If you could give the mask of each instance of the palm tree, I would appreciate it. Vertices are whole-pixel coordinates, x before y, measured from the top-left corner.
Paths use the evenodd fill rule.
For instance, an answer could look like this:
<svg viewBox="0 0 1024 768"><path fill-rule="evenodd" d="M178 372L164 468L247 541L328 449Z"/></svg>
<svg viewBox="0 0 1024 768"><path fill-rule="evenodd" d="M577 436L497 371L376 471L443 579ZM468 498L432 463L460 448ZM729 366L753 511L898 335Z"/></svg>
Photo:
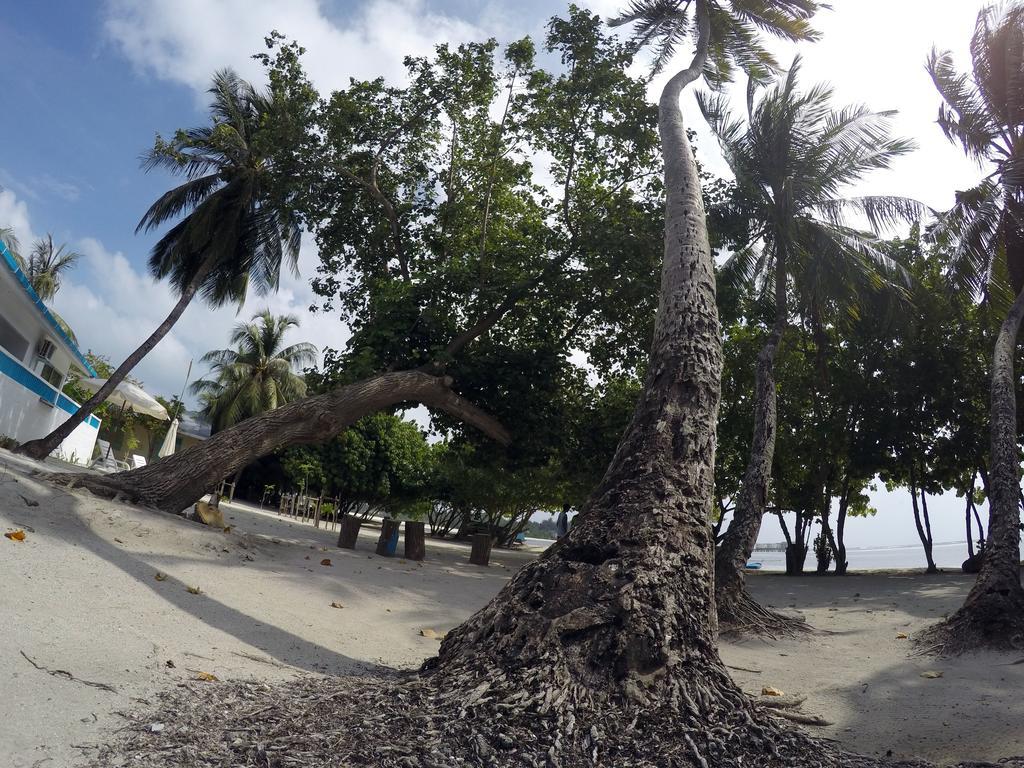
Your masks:
<svg viewBox="0 0 1024 768"><path fill-rule="evenodd" d="M756 82L748 90L746 121L733 117L723 96L698 95L698 103L736 178L742 212L751 222L752 234L725 265L722 276L773 292L774 323L756 362L754 424L750 455L729 528L716 557L716 588L720 620L749 627L768 625L784 630L786 622L755 605L745 593L742 572L755 544L766 505L773 460L777 418L774 360L789 320L791 304L820 331L826 307L840 307L850 316L856 315L860 295L906 280L904 271L882 249L876 235L882 227L920 218L923 206L905 198L886 196L843 198L841 192L873 170L888 168L894 159L912 150L913 143L890 135L892 112L873 112L863 106L832 109L833 89L822 83L802 92L799 88L800 57L795 59L786 76L758 99ZM862 215L872 231L863 231L848 224L849 214Z"/></svg>
<svg viewBox="0 0 1024 768"><path fill-rule="evenodd" d="M38 296L45 302L51 301L60 287L62 274L74 266L83 255L79 252L68 250L66 244L54 245L52 234L48 234L35 242L27 263L26 276Z"/></svg>
<svg viewBox="0 0 1024 768"><path fill-rule="evenodd" d="M185 182L162 195L145 213L136 230L151 230L180 217L152 248L148 269L156 279L168 278L179 299L164 321L115 371L104 386L71 417L46 437L23 444L17 451L38 459L45 457L87 417L168 332L198 292L213 307L229 302L242 303L250 285L261 295L277 288L283 261L296 271L300 237L298 220L273 186L270 142L260 140L260 129L275 106L271 97L255 89L229 69L215 73L211 93L211 125L178 131L170 142L158 137L152 150L143 158L144 169L162 168L186 178Z"/></svg>
<svg viewBox="0 0 1024 768"><path fill-rule="evenodd" d="M205 404L203 411L208 418L215 432L303 397L306 393L305 381L295 372L316 360L316 347L308 343L299 343L284 347L283 340L288 330L299 325L299 319L292 315L275 316L267 310L254 316L250 322L236 325L229 339L234 348L210 351L201 360L211 366L212 378L197 380L191 387L192 393L199 396Z"/></svg>
<svg viewBox="0 0 1024 768"><path fill-rule="evenodd" d="M60 286L60 274L72 267L82 255L77 252L67 251L65 243L54 247L52 235L48 233L46 238L36 241L28 261L19 253L20 243L12 228L0 228L0 242L5 246L36 292L43 301L51 301ZM73 343L77 344L76 336L67 322L54 309L48 308L51 314Z"/></svg>
<svg viewBox="0 0 1024 768"><path fill-rule="evenodd" d="M1024 78L1024 3L986 7L979 12L970 45L973 67L971 74L957 72L950 53L933 50L926 65L943 101L937 120L949 140L960 144L966 154L991 170L975 187L957 194L954 206L942 216L933 231L939 242L951 248L950 275L957 287L990 302L1009 306L996 340L992 368L990 412L991 449L989 488L990 530L983 567L962 608L929 631L930 640L954 652L985 645L1010 646L1024 635L1024 592L1020 580L1020 513L1019 508L1020 458L1018 453L1014 365L1017 338L1024 312ZM1011 301L1006 289L1007 284L1016 297Z"/></svg>
<svg viewBox="0 0 1024 768"><path fill-rule="evenodd" d="M20 254L20 242L12 227L0 227L0 242L6 247L8 251L18 264L23 270L26 266L23 258Z"/></svg>

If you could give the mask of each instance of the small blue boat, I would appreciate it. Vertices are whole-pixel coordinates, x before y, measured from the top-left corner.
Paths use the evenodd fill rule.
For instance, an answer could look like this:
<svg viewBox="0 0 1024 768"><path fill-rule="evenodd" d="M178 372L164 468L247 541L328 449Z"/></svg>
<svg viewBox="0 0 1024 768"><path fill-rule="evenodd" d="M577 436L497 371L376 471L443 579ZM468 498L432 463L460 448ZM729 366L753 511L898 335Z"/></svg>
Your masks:
<svg viewBox="0 0 1024 768"><path fill-rule="evenodd" d="M763 567L761 562L750 561L752 562L746 562L745 569L752 570L759 570Z"/></svg>

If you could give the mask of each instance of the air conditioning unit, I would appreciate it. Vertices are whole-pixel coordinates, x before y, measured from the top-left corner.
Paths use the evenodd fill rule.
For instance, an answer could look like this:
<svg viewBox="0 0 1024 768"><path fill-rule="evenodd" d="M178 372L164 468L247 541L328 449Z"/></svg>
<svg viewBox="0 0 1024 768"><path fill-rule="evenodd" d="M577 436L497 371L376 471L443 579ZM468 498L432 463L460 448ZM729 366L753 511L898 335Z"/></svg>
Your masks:
<svg viewBox="0 0 1024 768"><path fill-rule="evenodd" d="M37 343L36 353L37 357L50 362L56 349L56 345L49 339L44 338Z"/></svg>

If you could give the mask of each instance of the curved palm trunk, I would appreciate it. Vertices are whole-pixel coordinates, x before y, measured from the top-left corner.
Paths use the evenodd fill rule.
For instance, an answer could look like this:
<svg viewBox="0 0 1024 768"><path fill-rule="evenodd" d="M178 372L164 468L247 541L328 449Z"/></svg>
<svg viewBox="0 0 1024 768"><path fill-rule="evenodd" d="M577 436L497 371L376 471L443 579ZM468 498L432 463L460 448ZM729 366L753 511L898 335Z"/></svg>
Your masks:
<svg viewBox="0 0 1024 768"><path fill-rule="evenodd" d="M754 549L766 508L777 430L777 398L774 374L774 361L786 327L785 263L780 257L776 265L775 297L776 315L772 331L758 356L755 372L754 423L750 455L734 510L733 519L715 556L716 601L721 622L735 629L764 627L767 623L779 631L784 629L784 622L772 621L773 615L754 603L745 590L744 568Z"/></svg>
<svg viewBox="0 0 1024 768"><path fill-rule="evenodd" d="M977 580L962 607L948 619L925 633L921 641L955 652L970 650L983 646L1020 648L1024 643L1024 589L1021 584L1020 551L1020 458L1017 445L1017 428L1014 360L1017 338L1024 315L1024 289L1016 298L997 336L993 358L990 411L991 427L991 466L987 478L990 506L989 529L984 560Z"/></svg>
<svg viewBox="0 0 1024 768"><path fill-rule="evenodd" d="M508 443L508 433L495 420L452 392L449 379L414 371L385 374L342 387L325 394L293 402L214 434L210 439L139 469L103 476L88 474L63 474L50 476L53 481L68 485L80 486L105 496L121 495L131 501L177 514L187 508L223 479L259 458L283 447L328 440L365 415L405 402L416 402L440 409L476 427L501 442Z"/></svg>
<svg viewBox="0 0 1024 768"><path fill-rule="evenodd" d="M107 399L134 368L168 333L193 299L200 286L214 266L212 258L203 263L166 318L142 344L123 361L111 375L106 383L69 418L46 436L25 442L16 448L15 452L37 460L43 459L53 451L100 405Z"/></svg>

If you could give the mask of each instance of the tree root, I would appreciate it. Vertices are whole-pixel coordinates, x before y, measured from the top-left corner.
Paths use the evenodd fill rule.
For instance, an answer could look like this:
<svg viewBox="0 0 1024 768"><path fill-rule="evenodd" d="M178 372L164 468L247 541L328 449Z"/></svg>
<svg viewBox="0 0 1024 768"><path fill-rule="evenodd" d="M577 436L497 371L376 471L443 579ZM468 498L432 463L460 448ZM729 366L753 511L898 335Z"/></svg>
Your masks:
<svg viewBox="0 0 1024 768"><path fill-rule="evenodd" d="M798 707L806 701L807 696L791 695L787 696L762 696L757 698L756 701L760 706L771 709L792 709Z"/></svg>
<svg viewBox="0 0 1024 768"><path fill-rule="evenodd" d="M799 712L795 712L782 709L773 713L775 715L799 724L817 726L827 726L833 724L819 715L815 715Z"/></svg>
<svg viewBox="0 0 1024 768"><path fill-rule="evenodd" d="M1024 651L1024 599L1018 591L981 591L976 588L962 607L949 617L917 633L914 638L917 653L924 655L953 656L985 649L1003 651Z"/></svg>
<svg viewBox="0 0 1024 768"><path fill-rule="evenodd" d="M814 630L804 619L783 615L763 606L753 599L746 590L742 589L737 597L718 600L719 630L722 637L737 637L752 635L777 640L784 637L796 637Z"/></svg>

